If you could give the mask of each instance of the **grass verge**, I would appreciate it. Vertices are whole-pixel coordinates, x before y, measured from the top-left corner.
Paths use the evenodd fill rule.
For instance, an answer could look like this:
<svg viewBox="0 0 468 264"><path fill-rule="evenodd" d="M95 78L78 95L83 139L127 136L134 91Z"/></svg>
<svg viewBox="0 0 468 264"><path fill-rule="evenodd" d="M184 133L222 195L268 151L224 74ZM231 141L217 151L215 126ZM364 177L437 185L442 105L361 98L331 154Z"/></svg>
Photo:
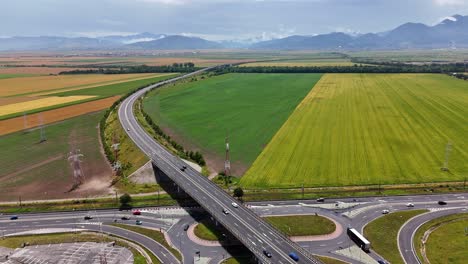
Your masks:
<svg viewBox="0 0 468 264"><path fill-rule="evenodd" d="M367 224L364 229L364 235L371 243L372 248L379 254L391 263L398 264L404 264L403 260L400 255L398 248L397 240L398 232L402 225L411 218L422 213L427 212L427 210L411 210L407 211L397 212L385 215Z"/></svg>
<svg viewBox="0 0 468 264"><path fill-rule="evenodd" d="M330 234L335 231L336 227L332 221L322 216L308 215L294 215L292 216L282 216L264 217L265 220L284 233L289 236L310 236ZM206 218L197 224L194 230L195 235L199 238L212 241L215 241L226 238L222 234L228 234L228 231L224 229L221 225L215 226L213 222L210 219Z"/></svg>
<svg viewBox="0 0 468 264"><path fill-rule="evenodd" d="M431 263L450 263L457 264L466 263L466 259L468 259L468 250L467 252L468 238L465 229L468 225L468 213L461 214L454 214L434 219L422 225L416 232L414 238L415 249L420 260L424 260L421 251L423 247L422 240L425 232L433 228L436 228L429 236L425 246L428 258Z"/></svg>

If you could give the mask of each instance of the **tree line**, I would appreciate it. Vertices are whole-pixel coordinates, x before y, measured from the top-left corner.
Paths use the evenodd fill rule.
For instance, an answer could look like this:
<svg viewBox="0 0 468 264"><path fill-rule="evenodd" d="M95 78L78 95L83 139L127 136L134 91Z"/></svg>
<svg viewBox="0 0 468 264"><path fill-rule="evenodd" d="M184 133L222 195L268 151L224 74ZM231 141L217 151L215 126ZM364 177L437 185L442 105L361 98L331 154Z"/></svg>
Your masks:
<svg viewBox="0 0 468 264"><path fill-rule="evenodd" d="M134 66L111 66L99 67L95 69L77 69L69 71L65 71L58 73L61 75L86 74L120 74L143 73L158 73L179 72L183 73L192 72L202 68L198 67L195 67L195 64L191 62L184 63L175 63L171 65L153 66L142 65Z"/></svg>
<svg viewBox="0 0 468 264"><path fill-rule="evenodd" d="M463 63L454 63L452 64L439 64L417 65L404 64L372 65L355 64L354 66L271 66L263 67L265 66L247 67L229 67L219 68L214 70L216 74L233 73L439 73L460 72L464 72L465 68Z"/></svg>

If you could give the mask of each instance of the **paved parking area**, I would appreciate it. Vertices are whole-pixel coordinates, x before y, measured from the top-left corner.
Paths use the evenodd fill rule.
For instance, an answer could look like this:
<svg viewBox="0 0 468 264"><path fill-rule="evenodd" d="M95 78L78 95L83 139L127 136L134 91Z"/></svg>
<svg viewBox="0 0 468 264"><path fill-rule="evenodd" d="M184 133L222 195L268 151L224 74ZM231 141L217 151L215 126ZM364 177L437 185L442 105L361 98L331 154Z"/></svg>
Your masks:
<svg viewBox="0 0 468 264"><path fill-rule="evenodd" d="M133 254L127 249L123 247L114 246L110 243L102 243L86 242L84 243L70 243L50 245L46 245L28 246L24 248L17 249L9 256L7 261L4 264L78 264L98 264L102 263L115 264L133 264Z"/></svg>

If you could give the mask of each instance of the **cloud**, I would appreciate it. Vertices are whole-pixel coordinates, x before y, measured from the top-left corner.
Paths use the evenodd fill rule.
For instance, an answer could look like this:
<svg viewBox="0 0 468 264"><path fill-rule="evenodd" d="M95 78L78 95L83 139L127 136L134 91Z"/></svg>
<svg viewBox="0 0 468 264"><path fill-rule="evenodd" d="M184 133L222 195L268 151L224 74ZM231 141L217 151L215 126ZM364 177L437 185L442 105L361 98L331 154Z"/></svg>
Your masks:
<svg viewBox="0 0 468 264"><path fill-rule="evenodd" d="M468 1L466 0L433 0L433 1L436 5L443 6L456 6L467 5L468 3Z"/></svg>
<svg viewBox="0 0 468 264"><path fill-rule="evenodd" d="M179 5L184 4L190 2L187 0L136 0L140 2L153 3L163 4L170 5Z"/></svg>

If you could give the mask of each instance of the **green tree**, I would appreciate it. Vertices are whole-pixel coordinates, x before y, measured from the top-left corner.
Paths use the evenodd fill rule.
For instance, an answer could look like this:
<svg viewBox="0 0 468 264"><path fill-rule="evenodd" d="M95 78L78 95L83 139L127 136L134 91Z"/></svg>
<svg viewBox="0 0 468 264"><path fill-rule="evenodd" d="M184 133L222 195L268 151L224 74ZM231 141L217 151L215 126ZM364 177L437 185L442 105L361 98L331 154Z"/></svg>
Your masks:
<svg viewBox="0 0 468 264"><path fill-rule="evenodd" d="M243 189L240 187L236 187L238 188L235 188L233 192L235 198L236 196L239 200L240 199L243 197L244 193Z"/></svg>
<svg viewBox="0 0 468 264"><path fill-rule="evenodd" d="M125 193L126 194L121 195L119 199L120 203L120 208L123 209L130 209L132 208L131 204L132 200L132 198L129 194Z"/></svg>

